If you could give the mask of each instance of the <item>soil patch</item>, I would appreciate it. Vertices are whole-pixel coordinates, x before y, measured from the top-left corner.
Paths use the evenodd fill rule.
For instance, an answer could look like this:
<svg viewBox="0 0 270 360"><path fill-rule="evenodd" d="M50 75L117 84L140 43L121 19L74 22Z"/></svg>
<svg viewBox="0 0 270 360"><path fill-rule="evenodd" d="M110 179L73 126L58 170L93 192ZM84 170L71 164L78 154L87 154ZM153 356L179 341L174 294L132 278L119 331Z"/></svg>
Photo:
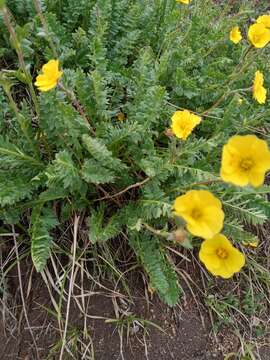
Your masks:
<svg viewBox="0 0 270 360"><path fill-rule="evenodd" d="M134 303L106 294L90 295L84 299L89 316L105 318L109 321L114 321L118 316L120 321L112 323L106 323L104 319L96 319L88 318L86 324L74 300L71 306L68 335L70 340L70 346L72 350L72 340L78 347L80 338L84 339L83 332L87 329L88 336L85 342L93 346L96 360L140 360L144 359L159 360L179 359L184 360L200 360L223 359L217 345L212 342L211 326L207 313L199 309L191 294L186 293L184 305L172 309L167 307L155 296L147 301L145 297L144 290L139 288L136 281L134 287L135 291L132 295ZM16 275L16 268L10 275L9 297L6 302L10 305L9 310L2 308L3 316L0 322L0 359L27 360L37 360L32 338L26 324L22 311ZM26 300L29 321L38 346L40 359L58 359L61 343L57 319L45 309L53 309L50 296L43 281L38 274L32 277L31 290ZM31 267L26 262L22 273L25 284L25 294L27 294L28 278ZM162 328L163 332L149 324L144 324L142 319L146 319ZM65 355L64 359L72 359L73 356ZM84 284L85 290L89 284ZM61 313L65 314L65 307ZM12 313L17 316L12 318ZM75 359L80 359L79 355Z"/></svg>

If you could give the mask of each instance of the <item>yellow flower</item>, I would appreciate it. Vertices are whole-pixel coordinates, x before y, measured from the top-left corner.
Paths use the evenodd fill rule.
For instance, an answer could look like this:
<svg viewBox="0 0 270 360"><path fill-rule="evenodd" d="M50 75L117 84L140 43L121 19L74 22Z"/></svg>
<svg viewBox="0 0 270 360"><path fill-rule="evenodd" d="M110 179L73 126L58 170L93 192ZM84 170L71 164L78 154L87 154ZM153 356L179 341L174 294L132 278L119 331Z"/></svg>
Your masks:
<svg viewBox="0 0 270 360"><path fill-rule="evenodd" d="M270 153L266 141L260 139L254 135L241 136L237 135L230 138L227 144L223 148L221 170L221 177L225 182L229 182L241 186L245 186L249 184L253 185L255 187L263 185L265 173L270 169Z"/></svg>
<svg viewBox="0 0 270 360"><path fill-rule="evenodd" d="M270 15L261 15L263 16L259 16L256 22L259 23L261 23L265 25L265 27L270 28Z"/></svg>
<svg viewBox="0 0 270 360"><path fill-rule="evenodd" d="M234 44L238 44L241 41L242 37L240 30L238 26L234 26L236 27L233 27L230 33L230 39Z"/></svg>
<svg viewBox="0 0 270 360"><path fill-rule="evenodd" d="M187 228L190 233L196 236L204 238L211 238L215 235L220 232L223 226L224 214L220 200L216 198L213 194L208 191L204 190L191 190L185 194L176 198L174 205L175 214L185 220L187 224Z"/></svg>
<svg viewBox="0 0 270 360"><path fill-rule="evenodd" d="M186 140L187 138L191 133L194 128L201 122L201 118L187 110L182 110L184 111L176 111L172 117L172 125L171 127L173 132L177 137L181 139Z"/></svg>
<svg viewBox="0 0 270 360"><path fill-rule="evenodd" d="M204 240L201 246L199 253L199 257L209 272L216 276L220 276L223 278L228 279L241 270L245 263L245 258L243 254L236 248L230 242L223 234L218 234L211 239Z"/></svg>
<svg viewBox="0 0 270 360"><path fill-rule="evenodd" d="M37 86L40 91L47 91L53 89L57 84L58 79L62 76L63 72L59 71L59 60L51 60L42 66L42 74L38 75L36 79L35 85Z"/></svg>
<svg viewBox="0 0 270 360"><path fill-rule="evenodd" d="M248 37L251 43L257 48L262 48L266 46L270 40L270 30L262 23L256 23L252 25L251 25L248 31Z"/></svg>
<svg viewBox="0 0 270 360"><path fill-rule="evenodd" d="M260 104L264 104L266 100L267 90L264 88L263 83L264 85L264 79L263 75L260 71L256 71L253 86L253 96Z"/></svg>
<svg viewBox="0 0 270 360"><path fill-rule="evenodd" d="M191 0L176 0L177 3L189 4Z"/></svg>

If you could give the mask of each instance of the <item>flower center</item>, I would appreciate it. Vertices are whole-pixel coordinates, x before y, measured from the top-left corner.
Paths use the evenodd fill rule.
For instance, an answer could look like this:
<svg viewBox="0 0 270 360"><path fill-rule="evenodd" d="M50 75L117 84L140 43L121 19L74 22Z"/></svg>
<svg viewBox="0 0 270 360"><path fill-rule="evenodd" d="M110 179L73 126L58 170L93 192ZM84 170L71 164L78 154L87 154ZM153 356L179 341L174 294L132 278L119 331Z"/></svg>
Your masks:
<svg viewBox="0 0 270 360"><path fill-rule="evenodd" d="M202 215L201 211L198 209L196 208L192 210L191 215L193 219L198 220Z"/></svg>
<svg viewBox="0 0 270 360"><path fill-rule="evenodd" d="M243 159L240 163L240 167L243 171L247 171L250 170L253 165L253 161L250 159Z"/></svg>
<svg viewBox="0 0 270 360"><path fill-rule="evenodd" d="M228 253L226 249L222 248L218 248L216 251L216 255L221 259L226 259L228 257Z"/></svg>
<svg viewBox="0 0 270 360"><path fill-rule="evenodd" d="M182 132L183 131L188 131L189 129L189 124L187 122L183 122L181 125Z"/></svg>
<svg viewBox="0 0 270 360"><path fill-rule="evenodd" d="M262 38L258 35L254 35L253 39L255 43L259 42L261 39Z"/></svg>

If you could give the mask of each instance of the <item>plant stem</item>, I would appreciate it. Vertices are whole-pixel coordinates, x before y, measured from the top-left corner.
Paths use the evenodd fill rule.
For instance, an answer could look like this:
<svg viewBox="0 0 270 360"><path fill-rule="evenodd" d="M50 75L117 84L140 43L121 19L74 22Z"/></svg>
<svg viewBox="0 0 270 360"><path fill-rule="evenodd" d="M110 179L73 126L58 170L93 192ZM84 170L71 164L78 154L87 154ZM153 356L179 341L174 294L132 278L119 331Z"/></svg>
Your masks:
<svg viewBox="0 0 270 360"><path fill-rule="evenodd" d="M82 117L85 121L89 127L92 134L95 135L95 132L91 125L90 120L85 113L85 111L80 103L77 99L73 91L70 90L64 87L64 86L60 81L58 84L61 90L63 90L69 99L71 100L72 104Z"/></svg>
<svg viewBox="0 0 270 360"><path fill-rule="evenodd" d="M225 83L224 86L228 86L234 82L242 72L245 67L245 60L252 49L252 45L250 45L245 51L242 56L238 64L235 68L234 70ZM252 88L247 88L245 89L241 89L228 91L221 95L211 107L204 111L201 115L201 116L205 116L206 115L219 105L226 97L232 93L239 91L245 91L250 89Z"/></svg>
<svg viewBox="0 0 270 360"><path fill-rule="evenodd" d="M167 239L169 235L169 233L163 230L158 230L152 227L146 223L141 224L149 231L154 234L156 235Z"/></svg>
<svg viewBox="0 0 270 360"><path fill-rule="evenodd" d="M49 33L48 27L44 16L42 12L42 10L41 5L39 0L33 0L36 11L39 17L43 28L46 35L47 40L50 46L54 56L57 60L58 56L57 51L52 39Z"/></svg>
<svg viewBox="0 0 270 360"><path fill-rule="evenodd" d="M10 20L10 16L8 8L5 5L2 9L3 17L4 22L9 32L11 39L11 43L13 46L17 54L19 62L19 65L25 76L30 92L31 96L35 109L36 114L39 116L40 112L39 106L36 94L32 83L32 79L31 75L27 69L24 59L23 53L15 31L13 26Z"/></svg>
<svg viewBox="0 0 270 360"><path fill-rule="evenodd" d="M19 110L12 96L9 88L5 86L6 87L3 87L6 94L9 100L10 104L11 107L15 115L20 126L21 130L23 134L27 140L33 151L36 155L39 160L40 158L40 154L38 146L37 146L29 136L29 135L26 130L24 125L22 122L22 120L26 120L25 119L23 115L19 113Z"/></svg>

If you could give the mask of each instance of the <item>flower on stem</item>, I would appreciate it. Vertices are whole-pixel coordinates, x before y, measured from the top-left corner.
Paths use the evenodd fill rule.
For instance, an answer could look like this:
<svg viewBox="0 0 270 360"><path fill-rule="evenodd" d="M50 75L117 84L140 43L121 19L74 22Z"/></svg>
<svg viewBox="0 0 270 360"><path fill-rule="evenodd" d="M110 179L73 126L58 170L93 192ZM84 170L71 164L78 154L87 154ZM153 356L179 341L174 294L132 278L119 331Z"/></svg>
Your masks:
<svg viewBox="0 0 270 360"><path fill-rule="evenodd" d="M235 26L235 28L234 26L230 32L230 39L234 44L238 44L242 39L241 30L240 32L239 26Z"/></svg>
<svg viewBox="0 0 270 360"><path fill-rule="evenodd" d="M171 127L173 132L176 136L177 137L181 139L186 140L193 130L201 121L201 117L198 116L194 114L187 110L182 110L184 111L176 111L172 117L172 123Z"/></svg>
<svg viewBox="0 0 270 360"><path fill-rule="evenodd" d="M235 185L244 186L250 184L255 187L261 186L264 181L265 174L270 168L270 153L266 141L260 139L254 135L247 135L243 136L237 135L230 138L227 144L223 148L221 170L221 177L225 182L229 182Z"/></svg>
<svg viewBox="0 0 270 360"><path fill-rule="evenodd" d="M223 234L218 234L210 239L204 240L201 246L199 253L199 257L209 272L216 276L220 276L223 278L228 279L241 270L245 263L245 258L243 254L236 248L230 242Z"/></svg>
<svg viewBox="0 0 270 360"><path fill-rule="evenodd" d="M255 23L249 27L248 33L248 37L251 43L257 48L262 48L266 46L270 40L270 30L262 23Z"/></svg>
<svg viewBox="0 0 270 360"><path fill-rule="evenodd" d="M38 75L36 79L35 86L37 86L39 90L44 92L52 89L56 86L58 81L64 72L59 71L59 60L50 60L50 61L43 65L42 68L42 74Z"/></svg>
<svg viewBox="0 0 270 360"><path fill-rule="evenodd" d="M260 15L256 21L257 23L261 23L265 25L264 26L267 28L270 28L270 15L262 15L261 17Z"/></svg>
<svg viewBox="0 0 270 360"><path fill-rule="evenodd" d="M264 83L264 79L263 75L260 71L256 71L253 86L253 96L260 104L264 104L266 100L267 91L264 87L263 85Z"/></svg>
<svg viewBox="0 0 270 360"><path fill-rule="evenodd" d="M215 197L211 192L204 190L191 190L185 194L176 198L174 205L175 215L181 217L185 220L188 231L195 236L206 238L210 238L220 232L223 226L224 214L220 200Z"/></svg>

